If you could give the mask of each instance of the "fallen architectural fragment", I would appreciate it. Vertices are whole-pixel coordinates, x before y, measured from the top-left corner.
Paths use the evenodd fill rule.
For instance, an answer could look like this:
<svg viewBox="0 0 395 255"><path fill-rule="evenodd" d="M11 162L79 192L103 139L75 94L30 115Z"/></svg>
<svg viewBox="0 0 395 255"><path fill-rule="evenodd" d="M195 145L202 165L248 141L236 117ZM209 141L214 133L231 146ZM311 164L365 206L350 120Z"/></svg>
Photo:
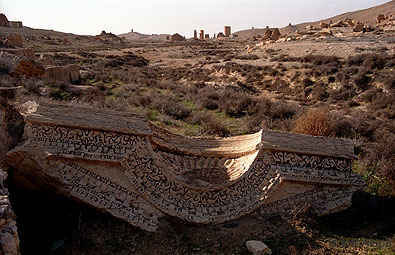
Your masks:
<svg viewBox="0 0 395 255"><path fill-rule="evenodd" d="M1 51L3 52L0 52L0 62L10 75L23 75L27 77L40 77L44 74L45 70L45 68L33 60L23 57L18 56L5 51Z"/></svg>
<svg viewBox="0 0 395 255"><path fill-rule="evenodd" d="M23 44L22 35L18 34L11 34L6 37L5 44L11 47L23 47Z"/></svg>
<svg viewBox="0 0 395 255"><path fill-rule="evenodd" d="M335 139L270 131L263 131L250 135L228 138L189 138L173 134L157 128L144 119L135 115L72 106L31 103L25 112L25 142L8 153L7 160L21 175L36 183L96 207L145 230L154 231L158 228L158 219L166 214L196 223L217 223L232 220L255 211L266 214L288 212L303 204L309 205L314 213L321 215L341 210L350 205L353 192L363 185L362 179L351 170L351 163L354 158L352 142Z"/></svg>

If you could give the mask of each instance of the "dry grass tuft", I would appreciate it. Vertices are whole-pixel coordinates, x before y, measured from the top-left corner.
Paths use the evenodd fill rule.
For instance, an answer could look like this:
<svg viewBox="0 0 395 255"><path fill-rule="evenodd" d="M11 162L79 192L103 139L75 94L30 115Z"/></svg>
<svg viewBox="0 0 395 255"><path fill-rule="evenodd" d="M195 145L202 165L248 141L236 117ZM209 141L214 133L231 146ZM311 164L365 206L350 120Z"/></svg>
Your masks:
<svg viewBox="0 0 395 255"><path fill-rule="evenodd" d="M292 132L317 136L331 136L333 133L333 128L331 122L329 111L325 109L311 109L299 117L296 121L295 127Z"/></svg>

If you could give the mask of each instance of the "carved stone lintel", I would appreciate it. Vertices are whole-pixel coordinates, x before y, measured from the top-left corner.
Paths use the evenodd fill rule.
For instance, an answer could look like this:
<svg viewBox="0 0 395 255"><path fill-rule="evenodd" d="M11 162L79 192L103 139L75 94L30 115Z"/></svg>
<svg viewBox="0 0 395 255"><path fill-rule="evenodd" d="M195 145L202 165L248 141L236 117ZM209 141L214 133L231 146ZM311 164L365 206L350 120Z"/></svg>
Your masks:
<svg viewBox="0 0 395 255"><path fill-rule="evenodd" d="M146 120L135 115L103 111L87 108L58 105L43 104L27 113L25 133L28 139L21 145L8 153L8 162L29 178L43 185L52 185L60 192L109 213L134 225L149 231L156 231L159 217L170 215L195 223L216 223L232 220L255 211L263 213L288 213L302 204L308 204L312 211L319 215L330 213L343 209L350 205L353 192L364 185L361 177L351 171L351 164L354 157L352 142L343 140L270 131L263 131L251 135L227 138L190 138L172 134L153 126Z"/></svg>

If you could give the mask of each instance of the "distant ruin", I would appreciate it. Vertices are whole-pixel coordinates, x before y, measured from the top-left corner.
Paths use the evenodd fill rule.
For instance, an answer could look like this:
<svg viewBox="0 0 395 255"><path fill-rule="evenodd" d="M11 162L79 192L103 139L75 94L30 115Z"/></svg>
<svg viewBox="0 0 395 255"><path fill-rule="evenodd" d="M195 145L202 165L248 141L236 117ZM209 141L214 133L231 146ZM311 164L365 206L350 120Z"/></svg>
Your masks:
<svg viewBox="0 0 395 255"><path fill-rule="evenodd" d="M180 41L184 41L186 40L185 37L182 36L177 33L175 33L175 34L171 36L171 41L173 42Z"/></svg>
<svg viewBox="0 0 395 255"><path fill-rule="evenodd" d="M204 38L204 37L205 33L204 35L204 30L200 30L199 39L203 40Z"/></svg>
<svg viewBox="0 0 395 255"><path fill-rule="evenodd" d="M6 14L0 13L0 26L3 27L9 27L9 22L6 16L4 15Z"/></svg>
<svg viewBox="0 0 395 255"><path fill-rule="evenodd" d="M22 21L9 21L5 14L1 13L0 14L0 27L4 27L19 28L23 28L23 26Z"/></svg>
<svg viewBox="0 0 395 255"><path fill-rule="evenodd" d="M231 31L231 27L229 26L225 26L224 28L224 32L220 32L216 35L215 33L213 37L214 38L221 38L230 37L232 36ZM205 30L200 30L199 39L204 40L204 39L208 39L210 38L209 34L205 34L204 31ZM197 36L196 30L194 30L194 31L194 37L196 40Z"/></svg>
<svg viewBox="0 0 395 255"><path fill-rule="evenodd" d="M22 28L23 26L22 22L20 21L10 21L9 24L10 27L13 28Z"/></svg>
<svg viewBox="0 0 395 255"><path fill-rule="evenodd" d="M225 25L224 30L225 37L230 37L231 33L231 27L230 26L226 26Z"/></svg>

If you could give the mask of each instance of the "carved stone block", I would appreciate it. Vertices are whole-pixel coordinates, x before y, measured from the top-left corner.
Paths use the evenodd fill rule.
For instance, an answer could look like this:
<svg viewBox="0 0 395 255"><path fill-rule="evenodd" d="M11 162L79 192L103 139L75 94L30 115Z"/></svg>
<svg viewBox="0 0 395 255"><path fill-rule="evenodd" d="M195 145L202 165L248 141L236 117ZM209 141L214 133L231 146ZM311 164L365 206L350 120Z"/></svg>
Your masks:
<svg viewBox="0 0 395 255"><path fill-rule="evenodd" d="M319 216L344 209L350 205L353 192L364 184L360 176L352 172L351 165L354 156L352 143L344 140L270 131L263 131L250 135L226 138L190 138L176 135L153 126L146 120L136 115L63 105L42 104L26 113L25 133L28 140L7 154L7 162L36 183L53 188L60 192L113 215L145 230L156 231L159 217L170 215L195 223L217 223L232 220L254 212L265 213L287 213L302 205L307 205Z"/></svg>

